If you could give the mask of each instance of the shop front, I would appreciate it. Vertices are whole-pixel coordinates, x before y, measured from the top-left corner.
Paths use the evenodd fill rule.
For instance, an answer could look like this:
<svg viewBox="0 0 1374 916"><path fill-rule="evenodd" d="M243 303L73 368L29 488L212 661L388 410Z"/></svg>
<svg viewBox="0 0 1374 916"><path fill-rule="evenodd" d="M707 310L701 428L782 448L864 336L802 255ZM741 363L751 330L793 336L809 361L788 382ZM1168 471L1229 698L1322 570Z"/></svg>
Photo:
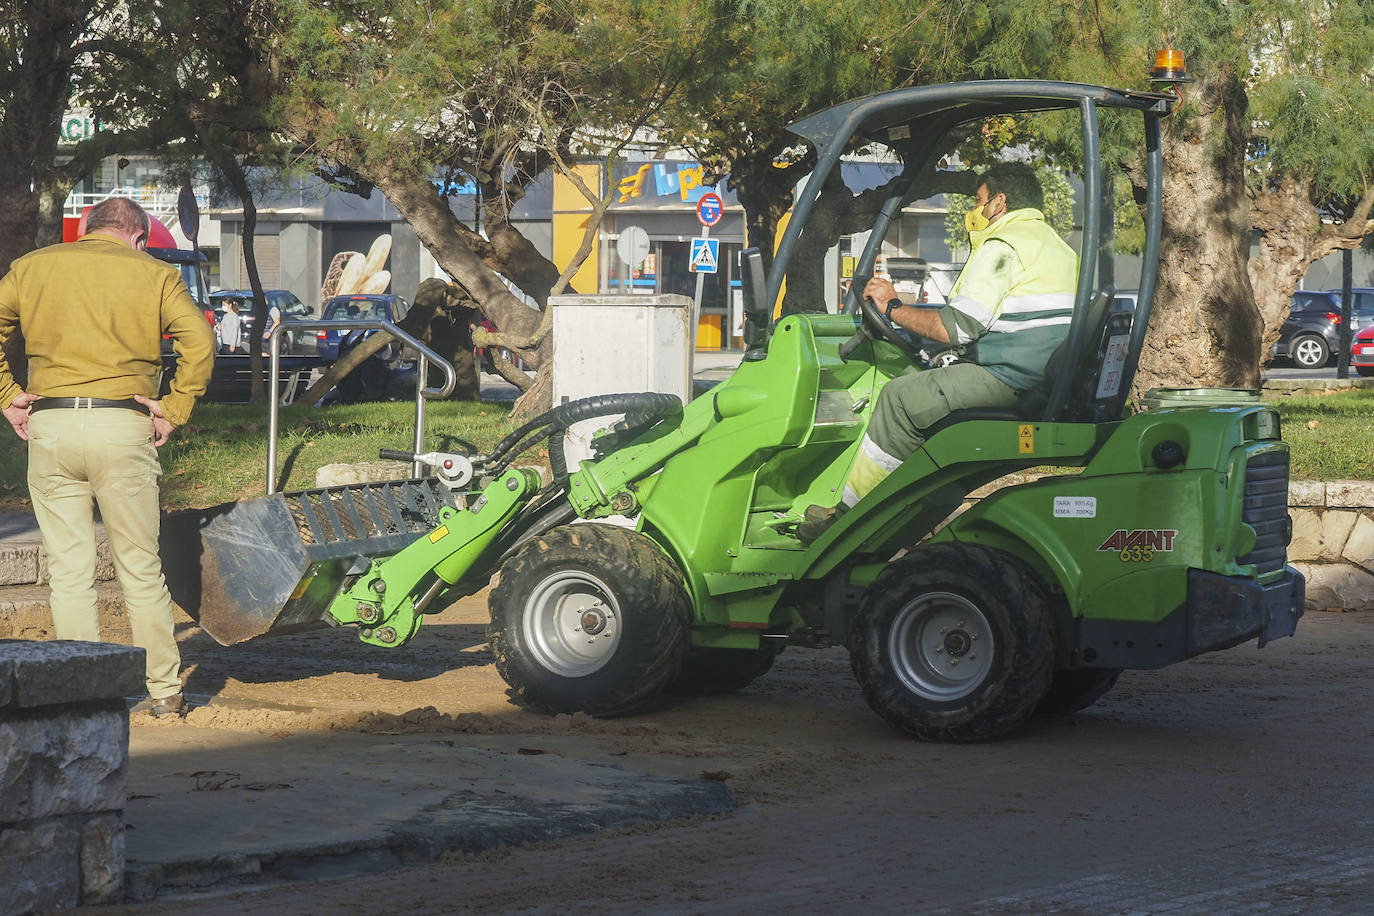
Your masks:
<svg viewBox="0 0 1374 916"><path fill-rule="evenodd" d="M700 286L697 346L700 350L736 349L741 345L742 301L739 278L739 253L745 247L743 209L725 187L704 185L704 169L699 163L669 160L631 162L617 170L618 190L602 228L601 290L612 293L677 294L697 299ZM698 203L706 192L718 193L725 205L720 221L707 230L697 216ZM714 259L701 254L703 232L713 241ZM648 246L620 244L621 238L642 234Z"/></svg>

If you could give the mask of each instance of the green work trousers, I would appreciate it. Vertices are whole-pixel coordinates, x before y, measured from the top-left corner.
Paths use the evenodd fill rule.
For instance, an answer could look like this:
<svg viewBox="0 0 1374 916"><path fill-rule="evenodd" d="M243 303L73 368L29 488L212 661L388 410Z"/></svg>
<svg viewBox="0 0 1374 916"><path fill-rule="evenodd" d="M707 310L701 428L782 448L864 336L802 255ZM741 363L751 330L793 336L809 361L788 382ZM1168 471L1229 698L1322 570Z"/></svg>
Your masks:
<svg viewBox="0 0 1374 916"><path fill-rule="evenodd" d="M160 517L159 482L161 471L153 441L153 426L149 417L136 411L116 408L58 408L34 412L30 418L28 483L49 566L51 594L50 603L57 639L100 641L95 585L96 549L93 501L99 506L130 621L134 644L146 651L146 682L150 697L158 699L180 692L180 655L174 635L172 602L165 583L158 551Z"/></svg>
<svg viewBox="0 0 1374 916"><path fill-rule="evenodd" d="M843 499L845 505L854 505L924 444L927 430L955 410L978 407L1012 407L1019 394L983 367L972 363L957 363L944 368L911 372L892 380L881 390L871 421L845 485Z"/></svg>

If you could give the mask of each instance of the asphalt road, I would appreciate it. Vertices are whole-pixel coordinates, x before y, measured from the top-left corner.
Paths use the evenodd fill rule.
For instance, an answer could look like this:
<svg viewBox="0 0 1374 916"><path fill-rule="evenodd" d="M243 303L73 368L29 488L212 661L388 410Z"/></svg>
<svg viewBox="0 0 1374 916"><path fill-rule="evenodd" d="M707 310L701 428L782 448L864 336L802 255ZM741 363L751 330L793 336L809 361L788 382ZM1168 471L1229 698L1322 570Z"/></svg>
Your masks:
<svg viewBox="0 0 1374 916"><path fill-rule="evenodd" d="M727 780L742 804L735 814L604 832L588 837L450 858L443 863L205 897L127 907L122 912L214 915L255 911L301 914L426 913L1072 913L1345 913L1367 911L1374 894L1374 782L1368 767L1374 752L1374 614L1314 613L1304 618L1297 635L1258 651L1252 643L1158 671L1129 672L1103 701L1070 719L1044 722L1009 741L963 746L921 744L899 737L865 707L842 650L788 649L767 676L740 693L681 701L635 719L553 725L583 742L557 751L578 762L616 754L626 767L696 773ZM511 707L481 643L479 604L454 620L427 628L411 646L407 670L387 671L401 656L360 654L357 642L333 631L218 650L194 639L185 646L201 680L222 698L257 695L316 710L371 703L402 710L424 700L444 711L477 710L505 734L528 732L530 746L552 747L551 720ZM222 664L234 679L214 675Z"/></svg>

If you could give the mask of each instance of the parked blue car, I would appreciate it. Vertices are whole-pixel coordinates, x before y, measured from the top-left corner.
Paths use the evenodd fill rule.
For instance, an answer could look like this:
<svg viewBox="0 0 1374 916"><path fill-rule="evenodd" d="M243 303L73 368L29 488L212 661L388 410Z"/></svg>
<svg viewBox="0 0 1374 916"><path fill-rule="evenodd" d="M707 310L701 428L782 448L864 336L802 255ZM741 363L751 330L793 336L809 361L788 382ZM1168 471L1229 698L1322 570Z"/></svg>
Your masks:
<svg viewBox="0 0 1374 916"><path fill-rule="evenodd" d="M352 294L333 297L325 303L321 317L325 320L382 320L398 323L409 310L410 304L401 296L389 294ZM351 332L335 330L321 330L316 333L317 352L323 362L332 363L338 359L341 341Z"/></svg>

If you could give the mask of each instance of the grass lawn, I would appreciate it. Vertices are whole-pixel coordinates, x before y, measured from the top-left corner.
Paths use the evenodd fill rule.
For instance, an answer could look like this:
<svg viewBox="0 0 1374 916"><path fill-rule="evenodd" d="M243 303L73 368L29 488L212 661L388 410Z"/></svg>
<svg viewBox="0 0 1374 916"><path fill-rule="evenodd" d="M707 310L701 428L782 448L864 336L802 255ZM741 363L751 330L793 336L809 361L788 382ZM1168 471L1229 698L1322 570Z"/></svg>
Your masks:
<svg viewBox="0 0 1374 916"><path fill-rule="evenodd" d="M162 499L167 510L209 506L263 494L266 474L267 412L263 406L200 404L189 423L159 452L164 472ZM313 488L317 468L329 463L377 460L379 448L409 449L413 438L413 402L393 402L282 410L278 455L278 490ZM1374 479L1374 389L1354 390L1290 397L1273 402L1281 414L1283 434L1292 451L1293 479ZM486 451L510 431L508 403L439 402L427 405L426 450ZM22 510L28 507L25 473L27 453L18 440L10 437L0 449L0 510ZM530 454L531 462L546 460L546 455Z"/></svg>
<svg viewBox="0 0 1374 916"><path fill-rule="evenodd" d="M1291 479L1339 480L1350 479L1374 480L1374 389L1362 388L1278 399L1272 403L1280 411L1282 435L1291 448Z"/></svg>

